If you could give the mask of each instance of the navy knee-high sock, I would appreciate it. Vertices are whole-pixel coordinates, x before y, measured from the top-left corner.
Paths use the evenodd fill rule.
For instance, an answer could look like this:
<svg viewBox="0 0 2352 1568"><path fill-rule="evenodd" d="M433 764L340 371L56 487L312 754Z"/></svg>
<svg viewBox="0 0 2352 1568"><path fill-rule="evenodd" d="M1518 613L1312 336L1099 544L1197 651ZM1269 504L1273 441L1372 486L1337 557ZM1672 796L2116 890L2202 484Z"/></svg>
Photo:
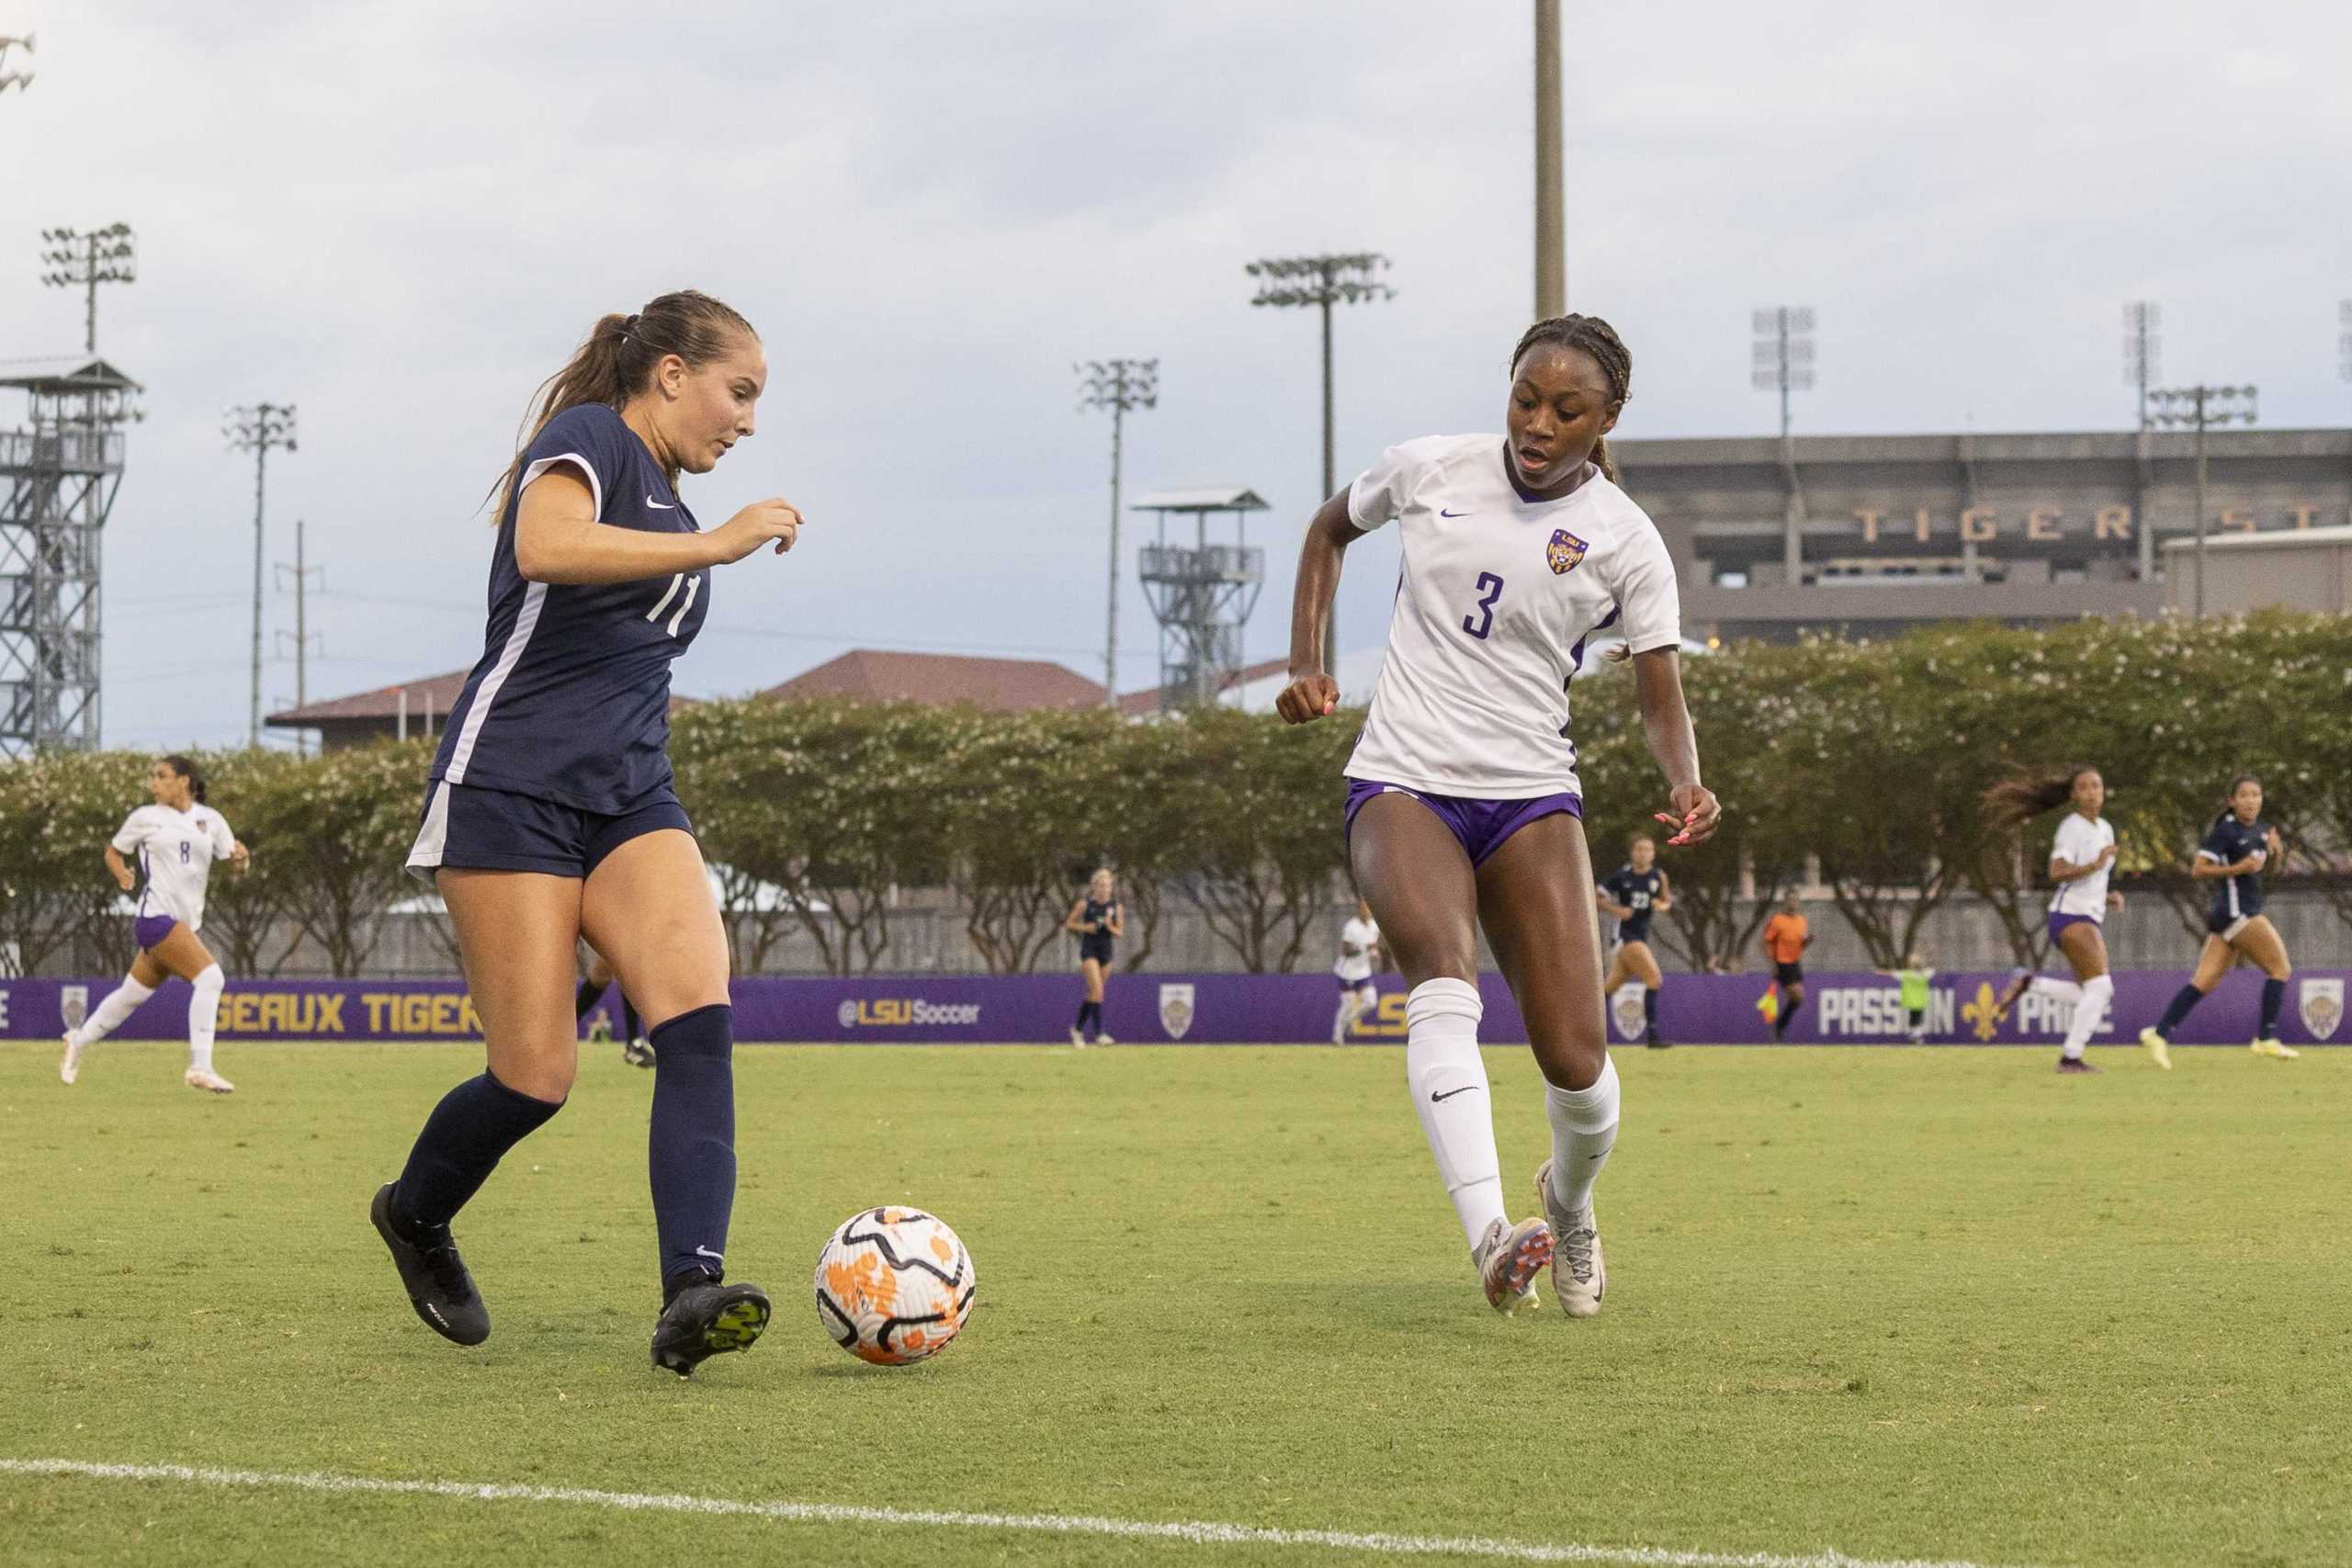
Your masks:
<svg viewBox="0 0 2352 1568"><path fill-rule="evenodd" d="M2266 978L2261 994L2259 1039L2268 1040L2275 1038L2287 983L2277 978Z"/></svg>
<svg viewBox="0 0 2352 1568"><path fill-rule="evenodd" d="M625 1041L633 1041L642 1033L641 1020L624 991L622 998L623 1032L620 1037Z"/></svg>
<svg viewBox="0 0 2352 1568"><path fill-rule="evenodd" d="M1644 1006L1645 1024L1648 1032L1656 1032L1659 992L1657 987L1645 987L1644 994Z"/></svg>
<svg viewBox="0 0 2352 1568"><path fill-rule="evenodd" d="M575 993L575 1020L582 1019L602 995L604 987L584 978Z"/></svg>
<svg viewBox="0 0 2352 1568"><path fill-rule="evenodd" d="M562 1102L546 1102L511 1089L487 1071L453 1088L434 1109L415 1143L395 1188L390 1206L395 1226L413 1239L440 1233L485 1182L506 1151L560 1111Z"/></svg>
<svg viewBox="0 0 2352 1568"><path fill-rule="evenodd" d="M731 1065L731 1006L712 1004L673 1018L652 1032L655 1059L649 1149L649 1169L665 1296L696 1272L720 1279L736 1181L735 1116Z"/></svg>
<svg viewBox="0 0 2352 1568"><path fill-rule="evenodd" d="M2168 1040L2173 1031L2203 998L2205 994L2194 986L2185 984L2170 1001L2156 1027L2156 1032Z"/></svg>

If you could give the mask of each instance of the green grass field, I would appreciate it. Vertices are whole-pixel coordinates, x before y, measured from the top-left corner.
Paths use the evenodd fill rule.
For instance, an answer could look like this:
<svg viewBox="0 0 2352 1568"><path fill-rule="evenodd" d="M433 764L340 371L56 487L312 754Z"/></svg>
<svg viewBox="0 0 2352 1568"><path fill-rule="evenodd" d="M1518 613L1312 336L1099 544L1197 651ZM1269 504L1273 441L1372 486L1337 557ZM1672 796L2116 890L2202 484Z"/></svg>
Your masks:
<svg viewBox="0 0 2352 1568"><path fill-rule="evenodd" d="M2352 1559L2352 1487L2340 1418L2352 1374L2346 1055L2316 1050L2292 1065L2188 1048L2168 1077L2119 1050L2098 1082L2053 1077L2045 1051L1763 1049L1620 1052L1628 1114L1599 1200L1612 1287L1599 1321L1486 1310L1388 1049L744 1048L739 1055L741 1176L730 1259L779 1303L763 1343L684 1382L650 1368L652 1235L642 1166L647 1076L595 1051L567 1111L513 1154L458 1227L496 1321L489 1345L461 1351L414 1321L364 1213L427 1108L478 1056L444 1047L223 1047L233 1099L182 1089L177 1046L107 1043L68 1090L46 1044L0 1046L0 1457L669 1494L736 1500L1227 1524L1679 1551L1723 1563L1743 1553L2003 1563L2321 1564ZM0 1562L31 1563L904 1562L1290 1563L1381 1561L1374 1550L1257 1540L1209 1544L951 1525L693 1515L591 1503L313 1491L0 1471ZM978 1260L980 1304L964 1337L931 1364L896 1371L855 1363L819 1332L808 1281L824 1235L851 1210L889 1201L930 1206L957 1226ZM1547 1148L1538 1079L1523 1050L1489 1051L1513 1206Z"/></svg>

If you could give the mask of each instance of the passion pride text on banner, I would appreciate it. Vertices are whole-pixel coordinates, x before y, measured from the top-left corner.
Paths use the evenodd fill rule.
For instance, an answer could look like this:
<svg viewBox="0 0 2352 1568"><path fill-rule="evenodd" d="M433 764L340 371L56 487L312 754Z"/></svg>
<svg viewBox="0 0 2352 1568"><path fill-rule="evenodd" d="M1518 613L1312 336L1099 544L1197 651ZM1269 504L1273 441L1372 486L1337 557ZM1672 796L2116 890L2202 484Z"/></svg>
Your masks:
<svg viewBox="0 0 2352 1568"><path fill-rule="evenodd" d="M995 976L741 979L732 984L737 1038L748 1042L859 1043L1063 1042L1083 995L1075 975ZM1104 1021L1121 1043L1289 1043L1329 1041L1340 992L1329 975L1115 975L1109 985ZM221 1040L470 1041L481 1038L481 1021L459 981L232 981L222 1000L218 1030ZM2001 974L1964 971L1934 976L1924 1027L1930 1044L2054 1044L2065 1034L2071 1003L2036 988L2004 1015L1996 1010ZM1894 1044L1906 1041L1909 1028L1893 979L1874 973L1823 973L1808 977L1806 1000L1788 1033L1789 1043ZM1666 1039L1686 1044L1761 1043L1772 1035L1757 1005L1770 985L1763 976L1675 976L1661 991L1659 1024ZM88 1015L115 981L0 980L0 1039L51 1039ZM2278 1037L2292 1044L2352 1043L2344 1015L2351 970L2301 973L2289 982ZM2256 1028L2261 976L2243 970L2227 976L2176 1034L2176 1043L2245 1044ZM2177 971L2123 973L2094 1043L2128 1043L2157 1018L2186 976ZM188 987L172 981L130 1017L119 1038L184 1039ZM1378 1001L1349 1033L1350 1043L1402 1043L1406 1033L1404 988L1396 976L1381 976ZM1493 1043L1525 1042L1524 1023L1498 976L1482 978L1486 1012L1480 1038ZM1608 1031L1612 1043L1639 1041L1643 1028L1639 990L1611 998ZM617 997L609 991L598 1006L616 1019Z"/></svg>

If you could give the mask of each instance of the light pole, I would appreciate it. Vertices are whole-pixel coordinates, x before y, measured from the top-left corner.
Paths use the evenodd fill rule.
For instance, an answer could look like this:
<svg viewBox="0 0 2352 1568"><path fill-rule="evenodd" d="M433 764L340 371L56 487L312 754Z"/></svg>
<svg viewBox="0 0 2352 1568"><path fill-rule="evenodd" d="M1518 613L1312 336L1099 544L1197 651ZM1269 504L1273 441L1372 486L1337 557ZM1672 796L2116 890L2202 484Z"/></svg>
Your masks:
<svg viewBox="0 0 2352 1568"><path fill-rule="evenodd" d="M1158 359L1117 359L1074 364L1081 383L1080 411L1107 408L1113 412L1110 510L1110 546L1107 597L1104 686L1106 705L1116 708L1117 610L1120 583L1120 534L1124 414L1132 409L1156 407L1159 369Z"/></svg>
<svg viewBox="0 0 2352 1568"><path fill-rule="evenodd" d="M1560 23L1559 0L1534 0L1535 180L1535 317L1542 321L1564 314L1566 306Z"/></svg>
<svg viewBox="0 0 2352 1568"><path fill-rule="evenodd" d="M2151 417L2156 423L2194 429L2196 525L2192 606L2193 618L2201 621L2205 613L2205 568L2208 531L2208 483L2206 431L2212 425L2240 423L2250 425L2256 422L2257 389L2252 385L2238 387L2197 386L2153 390L2147 396L2155 408Z"/></svg>
<svg viewBox="0 0 2352 1568"><path fill-rule="evenodd" d="M28 55L36 52L35 35L28 34L22 37L0 36L0 93L14 85L22 93L34 79L34 73L28 71L10 71L6 69L7 53L11 48L21 48Z"/></svg>
<svg viewBox="0 0 2352 1568"><path fill-rule="evenodd" d="M98 285L105 283L130 283L136 279L135 237L128 224L118 222L99 231L82 232L67 228L42 230L42 262L50 268L40 278L46 286L85 288L85 352L96 353L96 313Z"/></svg>
<svg viewBox="0 0 2352 1568"><path fill-rule="evenodd" d="M1778 306L1753 310L1752 385L1758 389L1778 389L1781 427L1781 463L1786 493L1783 536L1783 573L1789 587L1801 586L1803 580L1803 549L1804 502L1793 455L1791 391L1811 389L1813 383L1815 311L1809 307Z"/></svg>
<svg viewBox="0 0 2352 1568"><path fill-rule="evenodd" d="M264 571L264 509L266 454L274 446L296 450L296 407L264 402L229 409L224 415L223 434L231 449L250 450L255 454L255 491L249 746L258 749L261 714L262 611Z"/></svg>
<svg viewBox="0 0 2352 1568"><path fill-rule="evenodd" d="M2343 379L2352 383L2352 298L2339 301L2339 348L2341 356L2340 372Z"/></svg>
<svg viewBox="0 0 2352 1568"><path fill-rule="evenodd" d="M1265 259L1246 265L1246 273L1261 280L1252 307L1319 307L1321 313L1322 419L1321 487L1317 495L1317 505L1335 491L1331 307L1336 303L1380 301L1395 298L1395 288L1375 280L1374 274L1389 268L1389 258L1379 253L1367 252ZM1337 662L1336 615L1327 624L1324 650L1326 671L1332 671Z"/></svg>
<svg viewBox="0 0 2352 1568"><path fill-rule="evenodd" d="M307 708L307 658L312 643L316 641L323 657L323 635L316 637L307 632L306 603L309 581L315 576L323 589L323 568L307 565L305 547L306 523L297 520L295 559L292 564L276 563L280 592L288 573L291 573L295 598L296 627L293 637L296 680L295 707ZM298 752L307 756L307 731L297 731ZM281 645L287 634L282 631L277 634Z"/></svg>
<svg viewBox="0 0 2352 1568"><path fill-rule="evenodd" d="M2160 309L2154 301L2135 301L2126 304L2123 310L2123 369L2125 383L2136 387L2139 401L2139 429L2147 430L2152 425L2149 403L2152 385L2160 375Z"/></svg>

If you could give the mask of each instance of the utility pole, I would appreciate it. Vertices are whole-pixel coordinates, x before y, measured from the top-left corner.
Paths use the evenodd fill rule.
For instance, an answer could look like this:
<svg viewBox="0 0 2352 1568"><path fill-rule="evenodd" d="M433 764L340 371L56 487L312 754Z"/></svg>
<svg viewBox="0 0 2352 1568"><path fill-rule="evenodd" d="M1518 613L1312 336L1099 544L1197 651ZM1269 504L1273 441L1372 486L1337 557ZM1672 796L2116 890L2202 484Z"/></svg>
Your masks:
<svg viewBox="0 0 2352 1568"><path fill-rule="evenodd" d="M1335 303L1377 302L1395 298L1396 288L1374 280L1374 274L1390 267L1389 257L1369 252L1264 259L1246 265L1246 273L1261 280L1252 307L1319 307L1321 315L1322 420L1321 486L1316 496L1317 506L1334 492L1334 410L1331 308ZM1327 624L1323 657L1327 674L1336 669L1338 656L1335 614Z"/></svg>
<svg viewBox="0 0 2352 1568"><path fill-rule="evenodd" d="M42 274L41 280L46 286L85 288L85 352L95 355L97 288L103 283L130 283L136 279L135 237L129 225L119 222L89 233L64 228L41 230L43 263L51 269Z"/></svg>
<svg viewBox="0 0 2352 1568"><path fill-rule="evenodd" d="M2212 425L2240 423L2250 425L2256 422L2256 387L2199 386L2153 390L2148 397L2156 409L2152 417L2158 423L2194 429L2195 504L2196 509L2192 618L2201 622L2205 614L2205 571L2208 532L2208 479L2206 431Z"/></svg>
<svg viewBox="0 0 2352 1568"><path fill-rule="evenodd" d="M266 453L274 446L296 451L296 407L262 402L231 409L224 415L223 434L231 449L250 450L255 454L254 525L249 747L260 747L263 587L265 554L264 527Z"/></svg>
<svg viewBox="0 0 2352 1568"><path fill-rule="evenodd" d="M6 69L6 56L11 48L21 48L28 55L36 52L35 35L28 34L22 37L0 36L0 93L13 85L22 93L34 79L34 73L28 71L11 71Z"/></svg>
<svg viewBox="0 0 2352 1568"><path fill-rule="evenodd" d="M296 679L295 707L307 707L307 657L313 639L307 630L306 603L309 580L316 575L323 592L323 569L308 567L305 556L305 523L298 519L295 559L290 567L286 563L277 563L280 591L284 592L284 574L292 573L297 626L293 636ZM307 755L307 733L297 731L298 751ZM323 657L322 634L317 640ZM277 633L281 642L287 634Z"/></svg>
<svg viewBox="0 0 2352 1568"><path fill-rule="evenodd" d="M1118 359L1077 363L1072 367L1081 379L1080 411L1107 408L1113 412L1110 510L1110 546L1107 596L1104 683L1106 706L1117 707L1117 615L1120 586L1120 534L1124 414L1131 409L1157 406L1159 359Z"/></svg>
<svg viewBox="0 0 2352 1568"><path fill-rule="evenodd" d="M1539 321L1558 316L1566 312L1564 164L1559 0L1534 0L1535 169L1535 316Z"/></svg>

